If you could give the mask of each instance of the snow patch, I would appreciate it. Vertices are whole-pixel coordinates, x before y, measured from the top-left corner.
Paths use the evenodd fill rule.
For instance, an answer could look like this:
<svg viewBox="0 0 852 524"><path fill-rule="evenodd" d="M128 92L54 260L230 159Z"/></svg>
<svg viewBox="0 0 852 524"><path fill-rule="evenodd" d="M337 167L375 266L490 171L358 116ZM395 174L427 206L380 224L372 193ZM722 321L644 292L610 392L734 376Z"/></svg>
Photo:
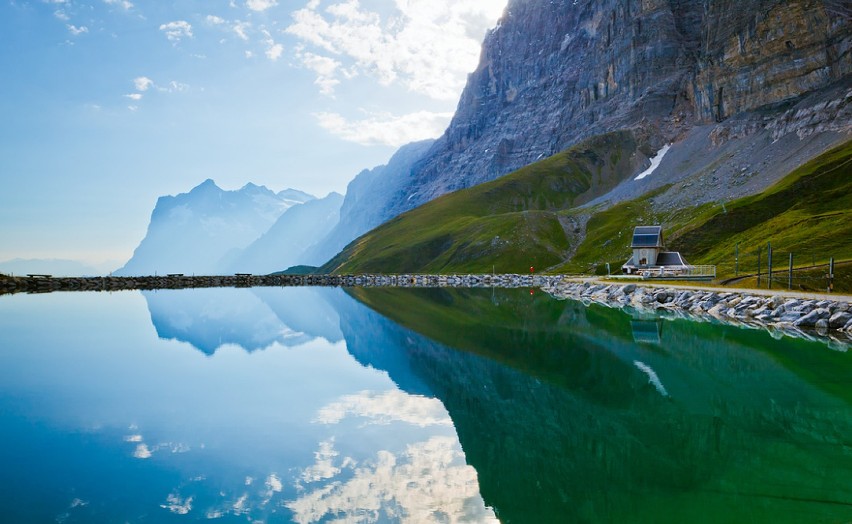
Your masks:
<svg viewBox="0 0 852 524"><path fill-rule="evenodd" d="M636 176L634 180L640 180L652 174L657 168L660 164L663 158L670 148L671 146L667 144L659 150L655 156L651 160L651 164L649 168L648 168L637 176Z"/></svg>

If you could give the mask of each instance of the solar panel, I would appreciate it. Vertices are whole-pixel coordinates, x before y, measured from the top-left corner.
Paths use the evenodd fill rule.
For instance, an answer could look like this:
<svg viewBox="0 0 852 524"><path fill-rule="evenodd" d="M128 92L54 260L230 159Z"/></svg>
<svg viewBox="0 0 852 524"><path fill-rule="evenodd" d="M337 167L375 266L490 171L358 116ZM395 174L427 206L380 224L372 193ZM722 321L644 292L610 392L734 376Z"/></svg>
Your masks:
<svg viewBox="0 0 852 524"><path fill-rule="evenodd" d="M659 235L654 234L634 234L632 243L632 247L654 247L658 246Z"/></svg>

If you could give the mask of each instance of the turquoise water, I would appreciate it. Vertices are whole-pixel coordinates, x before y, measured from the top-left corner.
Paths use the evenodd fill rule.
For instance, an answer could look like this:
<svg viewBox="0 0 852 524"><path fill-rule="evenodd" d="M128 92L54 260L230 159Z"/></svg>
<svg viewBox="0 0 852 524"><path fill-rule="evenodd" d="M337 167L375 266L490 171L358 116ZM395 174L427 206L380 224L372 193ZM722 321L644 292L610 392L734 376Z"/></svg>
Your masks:
<svg viewBox="0 0 852 524"><path fill-rule="evenodd" d="M0 510L3 522L256 522L852 522L852 356L822 343L771 337L769 333L683 320L671 321L555 299L529 290L458 290L267 288L0 296Z"/></svg>

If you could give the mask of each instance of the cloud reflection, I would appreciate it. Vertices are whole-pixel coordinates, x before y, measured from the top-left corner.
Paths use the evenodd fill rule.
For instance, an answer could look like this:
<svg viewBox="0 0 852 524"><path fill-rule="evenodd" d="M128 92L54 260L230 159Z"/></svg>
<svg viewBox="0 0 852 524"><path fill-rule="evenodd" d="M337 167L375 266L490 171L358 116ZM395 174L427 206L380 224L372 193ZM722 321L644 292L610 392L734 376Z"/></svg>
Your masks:
<svg viewBox="0 0 852 524"><path fill-rule="evenodd" d="M368 419L370 424L388 424L392 422L403 422L422 427L437 425L446 426L452 426L452 421L441 403L438 399L424 397L407 394L399 390L390 390L382 393L377 392L363 391L354 395L348 395L320 409L315 421L324 424L337 424L349 415L357 416Z"/></svg>
<svg viewBox="0 0 852 524"><path fill-rule="evenodd" d="M317 522L330 517L340 521L376 522L389 520L404 522L498 522L492 510L486 507L480 495L476 470L464 462L464 457L456 438L436 436L425 441L409 445L403 453L396 455L388 451L379 451L374 459L357 468L352 461L349 468L340 469L335 477L351 477L346 480L338 479L312 490L295 500L287 502L286 506L294 512L293 521L303 524ZM329 455L320 448L317 466Z"/></svg>

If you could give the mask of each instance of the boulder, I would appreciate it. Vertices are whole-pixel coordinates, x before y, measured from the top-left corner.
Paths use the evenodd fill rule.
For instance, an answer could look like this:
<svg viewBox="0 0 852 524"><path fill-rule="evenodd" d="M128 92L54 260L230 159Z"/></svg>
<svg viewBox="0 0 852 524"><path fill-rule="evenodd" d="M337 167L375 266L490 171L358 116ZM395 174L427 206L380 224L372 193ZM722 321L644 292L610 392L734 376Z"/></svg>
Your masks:
<svg viewBox="0 0 852 524"><path fill-rule="evenodd" d="M844 328L849 321L852 320L852 313L847 312L843 311L844 312L838 312L832 315L828 320L828 324L831 329L837 329Z"/></svg>
<svg viewBox="0 0 852 524"><path fill-rule="evenodd" d="M818 320L826 319L827 321L829 313L827 309L821 309L817 308L806 314L794 322L794 326L798 327L811 328L815 327Z"/></svg>

